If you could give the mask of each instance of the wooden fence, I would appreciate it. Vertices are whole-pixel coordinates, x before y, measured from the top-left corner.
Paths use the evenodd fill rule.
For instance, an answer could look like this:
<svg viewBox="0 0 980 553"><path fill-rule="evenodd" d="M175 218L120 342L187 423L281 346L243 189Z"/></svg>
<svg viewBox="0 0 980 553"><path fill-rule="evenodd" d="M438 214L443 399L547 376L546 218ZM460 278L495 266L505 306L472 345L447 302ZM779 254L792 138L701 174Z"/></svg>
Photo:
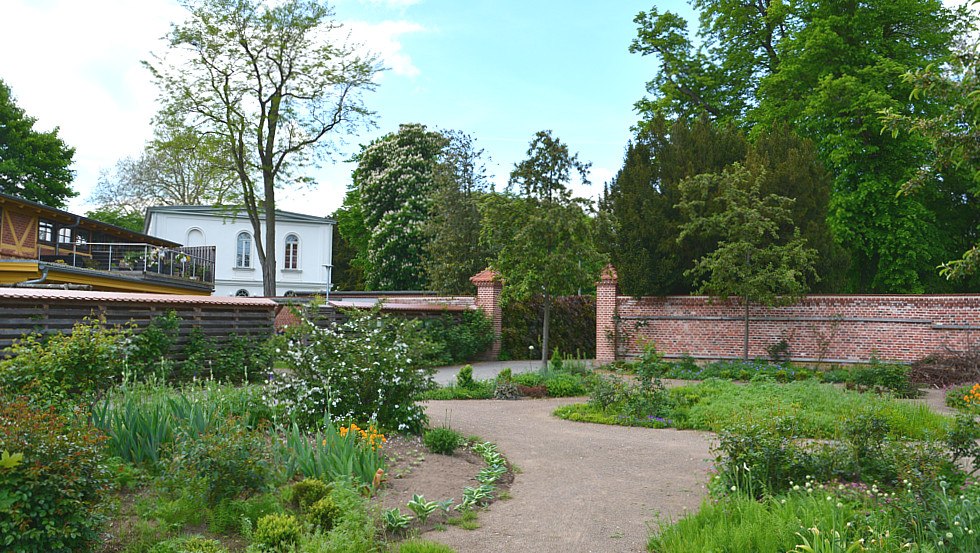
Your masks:
<svg viewBox="0 0 980 553"><path fill-rule="evenodd" d="M40 289L0 288L0 349L8 347L15 340L28 333L48 334L58 332L70 332L73 326L87 317L101 318L108 324L126 325L131 323L141 328L146 326L152 319L174 311L182 320L178 342L184 342L195 327L200 328L204 334L218 343L234 335L248 335L263 339L272 335L276 303L262 298L186 296L154 294L137 294Z"/></svg>

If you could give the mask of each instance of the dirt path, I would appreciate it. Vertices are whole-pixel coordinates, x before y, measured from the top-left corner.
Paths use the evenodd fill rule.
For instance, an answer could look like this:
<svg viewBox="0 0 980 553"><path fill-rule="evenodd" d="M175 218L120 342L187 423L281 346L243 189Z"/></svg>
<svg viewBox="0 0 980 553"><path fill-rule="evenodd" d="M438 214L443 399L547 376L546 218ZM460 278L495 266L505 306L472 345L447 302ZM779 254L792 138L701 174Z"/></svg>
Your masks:
<svg viewBox="0 0 980 553"><path fill-rule="evenodd" d="M510 491L512 499L497 502L479 515L480 529L469 531L451 527L445 532L429 532L425 537L451 545L460 553L495 552L571 553L644 552L650 526L659 513L663 519L677 519L687 510L697 509L705 492L711 434L699 432L607 426L564 421L550 415L557 406L583 399L510 401L430 401L426 407L434 427L448 421L456 431L493 441L520 471Z"/></svg>

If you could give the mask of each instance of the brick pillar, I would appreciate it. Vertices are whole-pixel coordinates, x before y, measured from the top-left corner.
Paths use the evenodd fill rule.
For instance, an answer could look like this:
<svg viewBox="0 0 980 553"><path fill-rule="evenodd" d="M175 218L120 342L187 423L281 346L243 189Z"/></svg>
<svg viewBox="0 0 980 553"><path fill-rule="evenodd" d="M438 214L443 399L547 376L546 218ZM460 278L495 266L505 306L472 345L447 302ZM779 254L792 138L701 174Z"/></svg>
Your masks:
<svg viewBox="0 0 980 553"><path fill-rule="evenodd" d="M502 290L502 284L496 272L491 269L487 269L470 278L471 282L477 287L476 306L482 310L492 322L493 332L493 341L491 347L483 356L488 360L498 360L501 348L502 320L502 311L500 303L500 298Z"/></svg>
<svg viewBox="0 0 980 553"><path fill-rule="evenodd" d="M598 364L605 364L616 360L617 354L617 311L618 277L615 268L611 265L607 265L603 270L597 284L596 307L596 359Z"/></svg>

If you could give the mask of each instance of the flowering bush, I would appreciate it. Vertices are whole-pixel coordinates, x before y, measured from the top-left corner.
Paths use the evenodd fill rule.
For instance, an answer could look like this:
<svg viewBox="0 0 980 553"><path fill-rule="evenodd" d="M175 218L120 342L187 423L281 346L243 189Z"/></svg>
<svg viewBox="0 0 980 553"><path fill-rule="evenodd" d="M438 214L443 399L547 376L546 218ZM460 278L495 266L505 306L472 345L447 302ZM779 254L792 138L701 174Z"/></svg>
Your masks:
<svg viewBox="0 0 980 553"><path fill-rule="evenodd" d="M52 410L35 409L23 399L0 402L0 551L43 551L48 552L87 551L98 539L110 480L100 445L101 439L91 426L76 423Z"/></svg>
<svg viewBox="0 0 980 553"><path fill-rule="evenodd" d="M308 320L288 331L285 357L292 365L295 377L271 378L267 396L279 414L287 414L302 426L308 426L326 419L334 421L373 421L382 427L418 433L424 428L427 421L423 409L413 401L416 395L434 387L430 372L419 365L428 346L418 329L417 322L384 316L375 310L366 312L350 311L346 322L322 329Z"/></svg>

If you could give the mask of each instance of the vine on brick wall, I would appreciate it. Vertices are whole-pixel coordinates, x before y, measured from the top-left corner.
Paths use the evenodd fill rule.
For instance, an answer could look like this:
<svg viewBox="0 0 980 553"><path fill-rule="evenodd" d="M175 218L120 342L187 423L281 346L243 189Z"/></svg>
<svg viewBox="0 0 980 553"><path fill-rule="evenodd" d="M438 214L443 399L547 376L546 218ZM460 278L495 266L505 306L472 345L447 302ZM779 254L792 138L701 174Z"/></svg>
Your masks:
<svg viewBox="0 0 980 553"><path fill-rule="evenodd" d="M552 298L551 329L549 343L560 352L567 355L576 355L592 359L596 354L596 301L594 296L565 296ZM535 296L524 302L509 302L502 307L502 346L500 356L500 360L523 359L539 359L543 321L542 296ZM535 346L532 351L528 346Z"/></svg>

